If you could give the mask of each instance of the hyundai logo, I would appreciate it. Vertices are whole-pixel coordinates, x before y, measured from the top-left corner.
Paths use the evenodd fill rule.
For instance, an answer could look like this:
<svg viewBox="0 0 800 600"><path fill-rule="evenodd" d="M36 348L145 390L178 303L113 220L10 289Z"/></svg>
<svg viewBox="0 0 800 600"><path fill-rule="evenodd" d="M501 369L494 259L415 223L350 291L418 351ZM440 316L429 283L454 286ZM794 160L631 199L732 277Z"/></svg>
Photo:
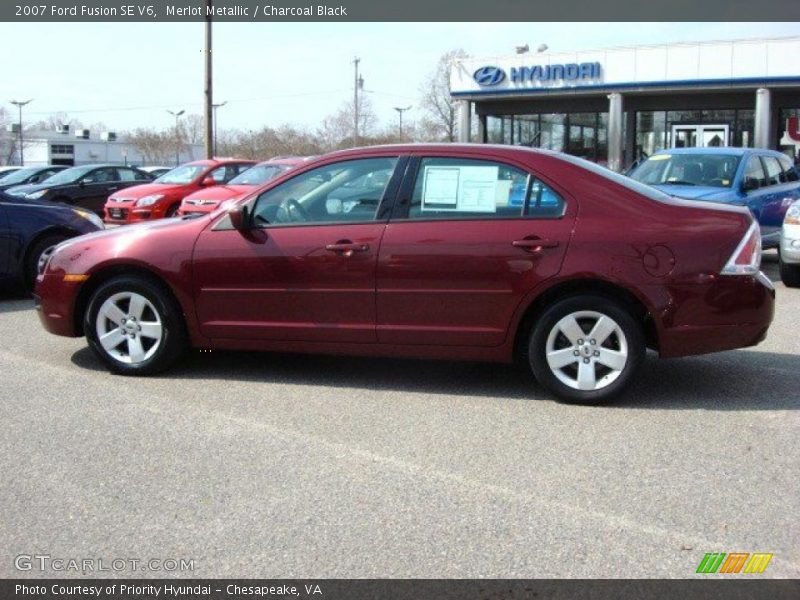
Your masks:
<svg viewBox="0 0 800 600"><path fill-rule="evenodd" d="M506 78L506 74L504 70L495 66L484 66L475 71L473 75L474 80L481 86L494 86L499 84Z"/></svg>

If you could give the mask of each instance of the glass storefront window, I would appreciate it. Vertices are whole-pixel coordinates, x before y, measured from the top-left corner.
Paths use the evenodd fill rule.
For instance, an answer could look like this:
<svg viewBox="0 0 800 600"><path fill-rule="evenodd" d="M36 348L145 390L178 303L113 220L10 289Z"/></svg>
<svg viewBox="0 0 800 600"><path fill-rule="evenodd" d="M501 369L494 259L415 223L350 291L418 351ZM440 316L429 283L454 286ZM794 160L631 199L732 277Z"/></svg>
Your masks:
<svg viewBox="0 0 800 600"><path fill-rule="evenodd" d="M667 139L666 130L666 111L657 111L651 112L636 112L636 136L634 161L648 157L657 151L666 148Z"/></svg>
<svg viewBox="0 0 800 600"><path fill-rule="evenodd" d="M597 140L597 113L571 113L568 115L569 123L569 133L566 151L570 154L591 160L594 160Z"/></svg>
<svg viewBox="0 0 800 600"><path fill-rule="evenodd" d="M541 114L541 129L540 142L538 147L557 151L564 151L565 142L564 138L565 130L565 114L553 113L555 114Z"/></svg>
<svg viewBox="0 0 800 600"><path fill-rule="evenodd" d="M486 142L496 144L512 144L512 117L508 116L498 116L490 115L486 117Z"/></svg>
<svg viewBox="0 0 800 600"><path fill-rule="evenodd" d="M733 139L731 145L743 147L753 147L754 117L754 110L738 110L736 117L736 126Z"/></svg>
<svg viewBox="0 0 800 600"><path fill-rule="evenodd" d="M795 108L791 109L780 109L778 117L778 148L788 156L795 162L800 162L800 142L795 141L790 138L786 130L787 124L787 120L791 117L800 119L800 108Z"/></svg>

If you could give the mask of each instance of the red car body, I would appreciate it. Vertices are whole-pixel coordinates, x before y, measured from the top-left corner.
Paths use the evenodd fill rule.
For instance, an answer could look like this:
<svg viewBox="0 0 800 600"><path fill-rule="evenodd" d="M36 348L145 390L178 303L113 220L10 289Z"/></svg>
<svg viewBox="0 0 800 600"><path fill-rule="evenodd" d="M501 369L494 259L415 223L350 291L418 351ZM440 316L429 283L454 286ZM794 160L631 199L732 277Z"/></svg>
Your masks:
<svg viewBox="0 0 800 600"><path fill-rule="evenodd" d="M83 336L86 309L99 285L123 273L141 275L158 282L178 302L190 345L197 348L240 349L511 362L525 335L547 308L563 299L589 293L611 299L634 317L650 348L667 358L752 346L764 339L774 313L774 287L757 269L749 274L725 275L726 265L747 262L736 253L756 252L752 218L746 209L663 196L655 201L645 187L577 159L546 151L490 145L411 145L355 149L322 156L272 181L235 204L250 207L265 190L280 190L283 184L319 167L356 159L390 157L398 161L372 221L339 224L235 227L230 208L199 218L158 223L88 235L57 248L36 286L41 322L50 333L66 336ZM399 218L411 195L414 163L424 157L495 161L523 171L550 186L564 199L564 212L555 218L461 218L426 220Z"/></svg>
<svg viewBox="0 0 800 600"><path fill-rule="evenodd" d="M255 161L235 159L211 159L193 161L180 166L179 168L196 167L196 173L190 180L179 183L169 183L162 181L177 169L174 169L148 184L130 187L109 196L104 208L104 222L112 224L125 224L153 220L175 215L183 198L193 192L226 183L245 169L254 165ZM140 202L146 198L157 198L154 202L143 206Z"/></svg>
<svg viewBox="0 0 800 600"><path fill-rule="evenodd" d="M178 216L193 214L205 214L215 211L224 201L246 195L261 184L239 184L234 182L239 178L238 176L231 182L223 185L219 185L201 189L184 197L177 212ZM293 157L291 158L271 159L255 165L253 169L261 167L275 167L275 173L272 178L279 174L306 162L307 158Z"/></svg>

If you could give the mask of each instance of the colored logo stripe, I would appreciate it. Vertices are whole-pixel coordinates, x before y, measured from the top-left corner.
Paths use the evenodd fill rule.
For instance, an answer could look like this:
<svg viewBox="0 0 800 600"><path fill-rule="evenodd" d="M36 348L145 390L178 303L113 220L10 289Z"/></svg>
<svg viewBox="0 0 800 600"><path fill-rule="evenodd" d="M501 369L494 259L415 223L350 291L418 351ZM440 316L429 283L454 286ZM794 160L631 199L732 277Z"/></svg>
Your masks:
<svg viewBox="0 0 800 600"><path fill-rule="evenodd" d="M773 556L771 553L753 553L744 570L745 573L763 573Z"/></svg>
<svg viewBox="0 0 800 600"><path fill-rule="evenodd" d="M707 553L704 557L697 569L696 573L716 573L726 555L725 553Z"/></svg>
<svg viewBox="0 0 800 600"><path fill-rule="evenodd" d="M773 553L755 553L751 555L750 553L706 553L696 571L698 573L711 574L715 573L736 574L740 573L744 567L744 573L763 573L773 556Z"/></svg>

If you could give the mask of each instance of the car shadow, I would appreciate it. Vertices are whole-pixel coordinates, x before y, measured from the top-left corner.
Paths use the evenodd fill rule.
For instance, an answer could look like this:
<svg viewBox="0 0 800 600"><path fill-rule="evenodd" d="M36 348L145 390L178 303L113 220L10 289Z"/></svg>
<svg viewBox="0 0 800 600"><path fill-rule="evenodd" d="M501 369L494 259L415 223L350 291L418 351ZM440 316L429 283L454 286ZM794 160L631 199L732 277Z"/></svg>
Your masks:
<svg viewBox="0 0 800 600"><path fill-rule="evenodd" d="M762 256L761 269L773 283L781 283L778 253L776 249L771 249L763 252Z"/></svg>
<svg viewBox="0 0 800 600"><path fill-rule="evenodd" d="M192 353L177 366L160 377L178 379L248 381L265 383L354 388L369 390L505 398L512 400L555 400L554 396L537 384L528 370L523 365L289 354L214 351ZM661 361L651 353L628 391L607 406L613 408L673 410L677 409L738 410L800 410L800 355L739 350L711 355ZM87 347L73 353L72 362L81 368L101 371L105 368Z"/></svg>
<svg viewBox="0 0 800 600"><path fill-rule="evenodd" d="M34 301L30 294L12 292L4 290L0 292L0 314L28 310L34 309Z"/></svg>

